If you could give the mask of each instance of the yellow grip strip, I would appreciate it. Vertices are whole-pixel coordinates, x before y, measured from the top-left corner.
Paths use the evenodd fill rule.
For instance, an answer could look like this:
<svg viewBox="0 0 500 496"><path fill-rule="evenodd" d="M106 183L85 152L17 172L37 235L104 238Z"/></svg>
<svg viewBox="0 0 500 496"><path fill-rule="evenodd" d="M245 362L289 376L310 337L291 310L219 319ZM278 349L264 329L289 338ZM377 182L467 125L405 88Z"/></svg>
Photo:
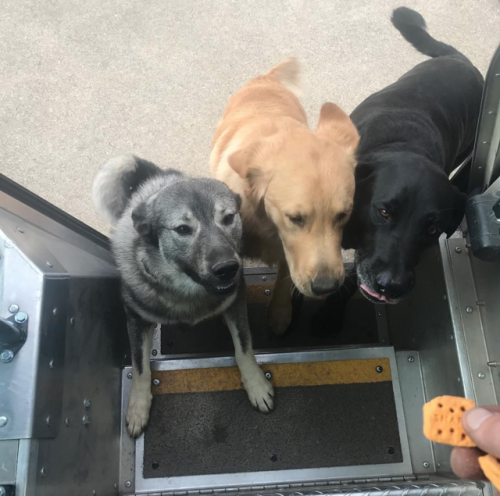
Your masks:
<svg viewBox="0 0 500 496"><path fill-rule="evenodd" d="M316 362L271 364L261 366L264 371L272 374L271 381L275 387L311 386L364 383L374 383L391 381L391 374L389 358L374 359ZM153 372L152 377L160 380L159 385L151 387L154 394L189 393L225 391L242 389L240 374L238 367L218 367L210 368L163 371Z"/></svg>

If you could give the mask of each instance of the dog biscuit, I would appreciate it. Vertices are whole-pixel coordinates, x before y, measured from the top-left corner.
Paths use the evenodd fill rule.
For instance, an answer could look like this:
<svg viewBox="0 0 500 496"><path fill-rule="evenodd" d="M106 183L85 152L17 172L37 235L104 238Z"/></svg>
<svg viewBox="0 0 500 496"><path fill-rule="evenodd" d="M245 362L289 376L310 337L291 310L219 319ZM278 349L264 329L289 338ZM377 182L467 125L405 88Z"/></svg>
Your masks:
<svg viewBox="0 0 500 496"><path fill-rule="evenodd" d="M475 407L474 401L468 399L450 396L440 396L425 404L423 412L424 420L424 434L429 440L458 447L473 447L477 445L467 436L462 426L462 417L464 412Z"/></svg>
<svg viewBox="0 0 500 496"><path fill-rule="evenodd" d="M496 458L491 455L487 455L479 457L478 461L481 468L488 480L498 489L500 486L500 462Z"/></svg>

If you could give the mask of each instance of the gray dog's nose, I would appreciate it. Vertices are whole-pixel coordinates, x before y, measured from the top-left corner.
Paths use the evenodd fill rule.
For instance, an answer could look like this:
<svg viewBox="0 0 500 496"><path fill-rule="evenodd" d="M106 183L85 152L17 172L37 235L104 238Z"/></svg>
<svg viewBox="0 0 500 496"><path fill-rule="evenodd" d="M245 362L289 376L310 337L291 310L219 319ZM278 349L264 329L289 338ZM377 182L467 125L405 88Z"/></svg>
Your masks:
<svg viewBox="0 0 500 496"><path fill-rule="evenodd" d="M212 271L215 276L222 280L228 280L233 279L236 275L239 269L239 263L235 260L228 260L226 261L220 262L216 264L212 267Z"/></svg>
<svg viewBox="0 0 500 496"><path fill-rule="evenodd" d="M313 292L316 296L320 296L335 292L339 289L340 285L340 281L336 279L333 279L329 277L323 277L319 276L314 279L311 283L311 288Z"/></svg>

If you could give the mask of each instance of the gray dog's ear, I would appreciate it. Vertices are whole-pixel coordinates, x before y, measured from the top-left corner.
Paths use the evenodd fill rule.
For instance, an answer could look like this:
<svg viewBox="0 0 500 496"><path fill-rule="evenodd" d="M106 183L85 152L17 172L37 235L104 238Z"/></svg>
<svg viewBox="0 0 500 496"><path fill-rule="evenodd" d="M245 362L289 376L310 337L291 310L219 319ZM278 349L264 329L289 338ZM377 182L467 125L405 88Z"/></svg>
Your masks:
<svg viewBox="0 0 500 496"><path fill-rule="evenodd" d="M242 203L242 199L240 195L236 193L234 194L237 205L238 212L239 211L240 211Z"/></svg>
<svg viewBox="0 0 500 496"><path fill-rule="evenodd" d="M154 227L153 222L149 214L149 210L148 206L146 202L142 202L133 210L132 214L132 218L134 227L140 236L144 239L150 244L157 247L158 245L158 236Z"/></svg>

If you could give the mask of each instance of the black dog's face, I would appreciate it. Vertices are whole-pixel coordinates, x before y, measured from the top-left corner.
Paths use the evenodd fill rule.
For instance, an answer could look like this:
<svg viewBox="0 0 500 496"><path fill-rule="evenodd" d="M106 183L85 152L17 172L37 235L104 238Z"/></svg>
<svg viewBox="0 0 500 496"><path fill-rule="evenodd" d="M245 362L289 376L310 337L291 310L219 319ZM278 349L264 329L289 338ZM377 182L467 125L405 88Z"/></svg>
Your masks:
<svg viewBox="0 0 500 496"><path fill-rule="evenodd" d="M353 214L344 232L344 247L356 249L356 261L359 286L364 296L375 303L397 303L408 294L415 284L415 269L424 250L436 243L443 232L450 236L460 223L464 213L466 197L451 184L445 174L436 166L417 155L402 152L377 156L375 160L358 165L356 190Z"/></svg>

